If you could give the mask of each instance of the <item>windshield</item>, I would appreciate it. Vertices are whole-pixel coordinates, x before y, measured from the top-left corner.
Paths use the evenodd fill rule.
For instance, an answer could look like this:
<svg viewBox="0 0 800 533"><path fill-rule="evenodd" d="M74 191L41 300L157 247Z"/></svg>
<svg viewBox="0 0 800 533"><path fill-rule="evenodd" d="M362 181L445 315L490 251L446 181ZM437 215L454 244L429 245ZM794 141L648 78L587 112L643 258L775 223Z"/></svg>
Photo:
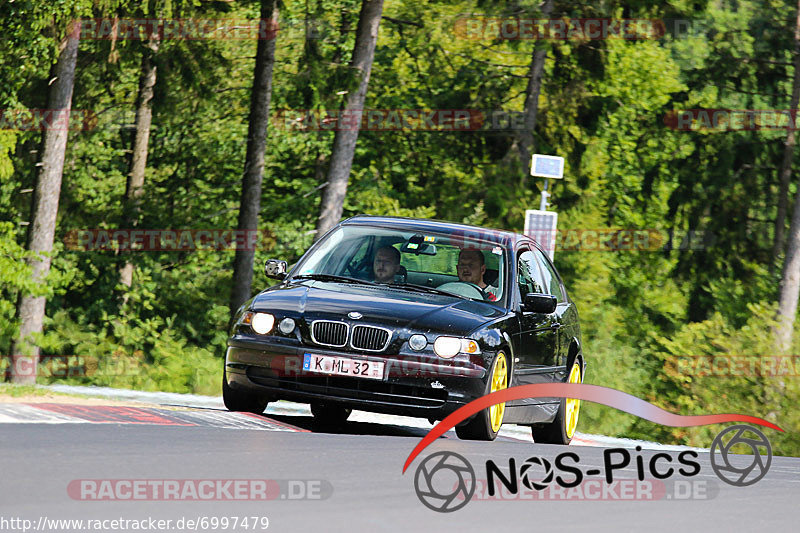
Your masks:
<svg viewBox="0 0 800 533"><path fill-rule="evenodd" d="M295 279L306 277L335 282L337 277L387 285L411 291L443 292L458 297L491 302L502 302L504 298L506 252L495 233L487 231L485 235L408 231L373 227L344 225L332 232L299 263L292 274Z"/></svg>

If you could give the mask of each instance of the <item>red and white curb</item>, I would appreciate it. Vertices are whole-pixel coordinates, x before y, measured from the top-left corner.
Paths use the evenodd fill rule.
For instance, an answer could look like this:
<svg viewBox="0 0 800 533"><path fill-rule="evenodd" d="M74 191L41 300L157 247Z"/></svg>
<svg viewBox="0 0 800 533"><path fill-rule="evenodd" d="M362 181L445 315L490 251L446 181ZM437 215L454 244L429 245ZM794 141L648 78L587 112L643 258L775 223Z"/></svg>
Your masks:
<svg viewBox="0 0 800 533"><path fill-rule="evenodd" d="M77 423L100 424L128 424L197 427L207 427L294 432L302 432L307 431L297 427L264 417L247 413L192 409L186 410L173 410L144 407L63 404L57 403L0 403L0 423L49 424L72 424Z"/></svg>

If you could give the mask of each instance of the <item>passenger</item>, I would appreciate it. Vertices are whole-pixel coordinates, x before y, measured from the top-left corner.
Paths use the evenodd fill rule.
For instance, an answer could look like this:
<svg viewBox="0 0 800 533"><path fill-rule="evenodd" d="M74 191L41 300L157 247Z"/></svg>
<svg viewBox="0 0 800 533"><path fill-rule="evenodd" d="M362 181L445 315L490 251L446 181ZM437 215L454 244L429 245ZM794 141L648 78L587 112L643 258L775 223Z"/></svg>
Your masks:
<svg viewBox="0 0 800 533"><path fill-rule="evenodd" d="M401 256L399 251L395 248L391 246L385 246L378 249L373 260L373 277L374 281L382 283L390 283L394 281L394 277L398 272L400 268L400 264Z"/></svg>
<svg viewBox="0 0 800 533"><path fill-rule="evenodd" d="M486 295L486 299L492 301L496 301L498 289L485 283L483 277L486 271L485 260L483 253L478 250L462 250L459 254L458 262L456 266L458 275L460 281L472 283L480 287Z"/></svg>

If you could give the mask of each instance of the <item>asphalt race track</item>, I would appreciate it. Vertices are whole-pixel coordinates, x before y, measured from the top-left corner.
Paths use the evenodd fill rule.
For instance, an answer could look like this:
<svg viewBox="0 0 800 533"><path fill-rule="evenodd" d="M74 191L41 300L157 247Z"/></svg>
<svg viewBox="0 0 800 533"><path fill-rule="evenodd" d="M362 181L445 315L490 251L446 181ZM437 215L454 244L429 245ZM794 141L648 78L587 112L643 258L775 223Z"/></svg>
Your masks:
<svg viewBox="0 0 800 533"><path fill-rule="evenodd" d="M604 448L584 437L581 444L567 447L535 444L518 436L505 434L494 443L458 441L452 432L423 451L403 476L402 465L429 425L397 417L379 424L364 415L333 431L315 427L311 417L300 409L258 416L207 408L184 409L0 403L0 531L44 530L49 531L85 531L89 521L107 520L104 531L132 530L130 520L173 520L162 531L222 531L222 517L227 517L227 530L248 531L279 531L636 531L686 531L721 532L794 530L800 521L800 458L774 457L767 475L752 486L736 487L724 484L710 468L708 452L699 452L700 473L690 478L677 475L662 482L647 474L644 485L636 485L638 455L646 466L655 453L679 454L676 448L633 450L631 464L614 472L616 485L610 487L600 474L590 478L589 472L603 467ZM557 454L575 451L587 480L571 491L550 487L505 501L489 499L481 480L486 478L485 462L492 460L510 477L509 458L515 458L518 467L531 456L554 461ZM471 500L460 509L446 513L431 511L418 499L414 486L416 469L432 452L453 451L467 459L477 474L477 489ZM181 494L146 500L141 492L134 499L131 487L135 481L164 489L166 481L181 483ZM238 500L234 489L236 480L268 480L267 498ZM185 480L196 488L199 480L217 482L215 495L228 499L211 501L186 489ZM66 519L85 520L80 526L54 523ZM234 488L217 490L227 479ZM436 481L455 486L454 478Z"/></svg>

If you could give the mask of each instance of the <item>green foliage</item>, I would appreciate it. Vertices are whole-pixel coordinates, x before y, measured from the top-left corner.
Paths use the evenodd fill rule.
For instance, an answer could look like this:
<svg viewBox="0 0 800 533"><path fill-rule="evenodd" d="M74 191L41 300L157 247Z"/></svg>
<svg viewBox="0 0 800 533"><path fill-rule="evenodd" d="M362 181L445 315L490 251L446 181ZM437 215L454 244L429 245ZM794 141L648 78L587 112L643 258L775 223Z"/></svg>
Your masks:
<svg viewBox="0 0 800 533"><path fill-rule="evenodd" d="M699 414L736 412L763 417L783 428L785 433L770 432L769 437L778 455L800 455L800 444L793 435L800 429L800 417L794 407L800 391L795 365L796 357L779 358L775 355L772 331L775 323L766 317L774 316L775 309L770 306L749 304L750 318L743 326L735 327L718 312L706 321L687 324L671 337L653 335L652 354L660 367L659 379L654 382L650 400L676 412L688 414ZM717 427L681 428L654 428L652 423L636 423L632 433L640 435L652 435L654 431L693 445L707 445L717 431ZM796 342L791 353L797 353L800 343Z"/></svg>
<svg viewBox="0 0 800 533"><path fill-rule="evenodd" d="M56 294L63 294L65 288L73 278L75 273L66 268L62 260L57 257L54 261L51 269L44 283L36 283L31 279L32 273L27 261L38 255L27 250L16 242L14 232L14 225L8 222L0 222L0 353L9 353L11 340L18 330L19 325L15 317L15 305L18 296L38 296L51 297ZM57 255L61 246L57 246L55 250L49 254L42 254L38 257Z"/></svg>
<svg viewBox="0 0 800 533"><path fill-rule="evenodd" d="M0 395L14 397L26 397L32 395L43 395L49 392L33 385L21 385L0 383Z"/></svg>
<svg viewBox="0 0 800 533"><path fill-rule="evenodd" d="M6 179L10 178L13 173L13 163L11 155L16 143L16 136L14 132L10 131L0 131L0 179L3 183L7 183ZM4 191L4 197L9 193Z"/></svg>
<svg viewBox="0 0 800 533"><path fill-rule="evenodd" d="M105 316L101 325L74 322L61 310L48 323L47 332L41 339L39 344L45 352L74 356L66 359L70 365L67 369L60 358L44 359L40 382L106 386L141 390L185 393L192 392L211 395L218 394L221 364L212 346L190 345L185 336L175 330L175 318L129 319L117 316Z"/></svg>

